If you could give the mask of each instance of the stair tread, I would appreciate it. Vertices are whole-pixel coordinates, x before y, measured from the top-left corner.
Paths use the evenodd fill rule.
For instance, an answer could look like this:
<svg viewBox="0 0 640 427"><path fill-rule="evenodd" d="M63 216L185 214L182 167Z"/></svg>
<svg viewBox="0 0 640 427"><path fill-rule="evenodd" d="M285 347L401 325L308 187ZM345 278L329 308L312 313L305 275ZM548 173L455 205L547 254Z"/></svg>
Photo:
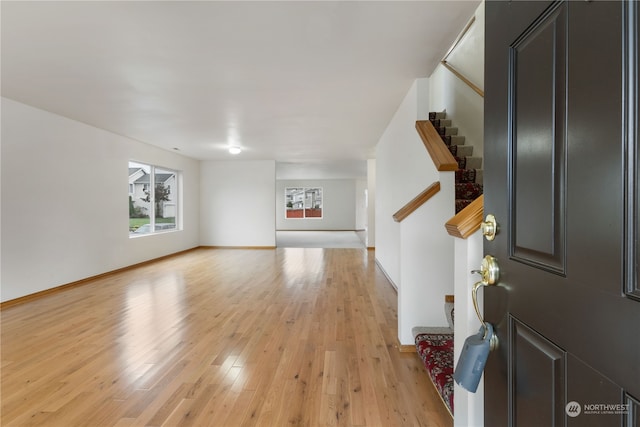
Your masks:
<svg viewBox="0 0 640 427"><path fill-rule="evenodd" d="M450 127L444 126L446 127L436 127L436 129L440 135L449 136L457 135L458 131L458 127Z"/></svg>
<svg viewBox="0 0 640 427"><path fill-rule="evenodd" d="M452 125L452 121L449 119L430 119L431 122L435 128L444 127L451 127Z"/></svg>
<svg viewBox="0 0 640 427"><path fill-rule="evenodd" d="M461 199L456 199L455 202L455 213L457 214L467 206L473 202L473 200Z"/></svg>
<svg viewBox="0 0 640 427"><path fill-rule="evenodd" d="M449 150L454 156L467 157L472 156L473 154L473 146L461 145L451 145L447 147L449 148Z"/></svg>
<svg viewBox="0 0 640 427"><path fill-rule="evenodd" d="M480 169L482 165L482 157L467 156L465 157L455 157L456 160L460 169Z"/></svg>
<svg viewBox="0 0 640 427"><path fill-rule="evenodd" d="M460 135L440 135L442 139L446 146L459 145L464 145L465 143L465 137Z"/></svg>
<svg viewBox="0 0 640 427"><path fill-rule="evenodd" d="M460 188L481 188L484 186L483 185L478 183L472 182L456 182L455 185Z"/></svg>
<svg viewBox="0 0 640 427"><path fill-rule="evenodd" d="M469 200L473 200L483 194L483 187L481 184L466 182L468 183L455 183L455 196L456 200L463 199Z"/></svg>
<svg viewBox="0 0 640 427"><path fill-rule="evenodd" d="M482 169L459 169L455 171L455 179L456 183L461 182L469 182L482 183L481 179L482 179Z"/></svg>
<svg viewBox="0 0 640 427"><path fill-rule="evenodd" d="M451 119L446 119L446 112L429 112L429 119L447 147L457 161L459 169L455 171L455 212L457 213L463 209L483 193L483 171L482 167L483 161L482 157L473 156L473 146L469 146L465 145L466 139L464 135L458 135L458 128L452 125Z"/></svg>

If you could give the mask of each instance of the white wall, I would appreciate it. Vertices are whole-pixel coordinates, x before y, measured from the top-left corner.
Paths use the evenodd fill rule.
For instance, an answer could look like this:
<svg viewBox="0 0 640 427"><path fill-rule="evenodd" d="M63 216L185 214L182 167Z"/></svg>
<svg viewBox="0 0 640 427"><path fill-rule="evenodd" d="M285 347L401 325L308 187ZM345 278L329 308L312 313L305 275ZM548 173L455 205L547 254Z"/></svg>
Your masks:
<svg viewBox="0 0 640 427"><path fill-rule="evenodd" d="M446 324L443 307L445 295L453 293L453 242L443 226L454 214L454 172L438 172L415 128L415 120L425 118L429 110L424 104L428 93L426 79L415 81L377 146L376 177L376 259L398 289L398 337L401 344L408 345L413 343L412 328L416 326L442 326ZM394 213L436 181L441 183L441 191L399 224L391 218Z"/></svg>
<svg viewBox="0 0 640 427"><path fill-rule="evenodd" d="M437 171L415 128L415 122L418 118L418 84L424 84L424 78L414 82L376 146L375 180L376 184L375 207L375 236L376 258L391 280L398 286L401 280L400 275L400 225L392 219L393 214L438 179Z"/></svg>
<svg viewBox="0 0 640 427"><path fill-rule="evenodd" d="M276 224L277 230L356 230L356 179L328 179L326 180L276 180L275 198L276 202ZM323 217L308 219L286 219L285 214L285 187L323 187Z"/></svg>
<svg viewBox="0 0 640 427"><path fill-rule="evenodd" d="M269 247L275 247L275 161L267 160L265 161L206 161L201 163L200 220L200 229L201 233L200 244L204 246Z"/></svg>
<svg viewBox="0 0 640 427"><path fill-rule="evenodd" d="M355 217L355 230L365 230L367 226L368 215L367 210L367 193L368 195L367 180L365 179L356 179Z"/></svg>
<svg viewBox="0 0 640 427"><path fill-rule="evenodd" d="M447 326L444 308L444 297L454 292L453 276L454 272L454 240L446 231L444 225L454 214L454 172L443 172L439 177L442 190L400 223L401 283L398 288L398 328L399 340L402 345L410 345L415 342L411 330L417 326Z"/></svg>
<svg viewBox="0 0 640 427"><path fill-rule="evenodd" d="M1 300L6 301L134 264L198 246L199 242L199 162L191 159L7 99L2 97L2 195L2 233ZM128 229L128 160L135 160L182 171L182 204L183 230L179 231L130 239Z"/></svg>
<svg viewBox="0 0 640 427"><path fill-rule="evenodd" d="M474 156L482 156L484 141L484 98L477 93L442 65L438 65L429 78L429 104L432 111L441 111L446 109L447 115L453 122L453 126L458 127L458 134L465 136L465 144L474 146ZM455 56L460 68L477 68L478 64L484 64L484 49L469 49L467 55ZM484 1L477 9L475 13L476 18L474 26L484 29ZM480 42L484 47L484 31L478 31L475 36L476 42ZM477 40L479 36L482 40Z"/></svg>
<svg viewBox="0 0 640 427"><path fill-rule="evenodd" d="M368 248L374 248L375 246L376 206L376 159L368 159L367 164L367 181L368 195L367 218L367 226L366 241L365 243Z"/></svg>
<svg viewBox="0 0 640 427"><path fill-rule="evenodd" d="M466 239L455 239L455 318L454 335L455 339L454 348L454 361L458 361L464 342L467 337L478 333L481 324L477 317L473 306L471 291L474 283L479 280L480 275L469 273L480 268L483 255L483 237L480 231L477 231ZM481 427L484 423L484 382L482 378L476 393L471 393L454 383L454 406L456 410L454 421L454 426L465 427ZM484 293L481 289L478 293L479 305L482 311L482 297Z"/></svg>

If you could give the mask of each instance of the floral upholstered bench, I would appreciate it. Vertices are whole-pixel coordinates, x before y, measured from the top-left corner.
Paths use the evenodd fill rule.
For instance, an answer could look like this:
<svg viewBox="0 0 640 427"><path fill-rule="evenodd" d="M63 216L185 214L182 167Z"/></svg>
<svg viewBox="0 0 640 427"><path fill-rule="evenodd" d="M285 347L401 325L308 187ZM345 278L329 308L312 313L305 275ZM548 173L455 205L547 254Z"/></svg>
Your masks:
<svg viewBox="0 0 640 427"><path fill-rule="evenodd" d="M447 327L415 327L411 330L415 338L415 343L417 351L422 360L431 380L442 399L449 412L453 417L453 393L454 385L453 381L454 365L454 337L453 333L454 311L454 300L452 295L445 296L445 312L449 326Z"/></svg>

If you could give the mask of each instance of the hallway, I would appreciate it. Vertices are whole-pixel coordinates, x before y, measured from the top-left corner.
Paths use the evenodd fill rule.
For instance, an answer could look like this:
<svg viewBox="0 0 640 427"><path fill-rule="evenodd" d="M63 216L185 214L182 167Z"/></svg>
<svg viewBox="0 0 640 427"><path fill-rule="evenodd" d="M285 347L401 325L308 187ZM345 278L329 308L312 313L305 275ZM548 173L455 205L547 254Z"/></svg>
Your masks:
<svg viewBox="0 0 640 427"><path fill-rule="evenodd" d="M276 231L276 246L279 248L365 248L364 244L356 231Z"/></svg>

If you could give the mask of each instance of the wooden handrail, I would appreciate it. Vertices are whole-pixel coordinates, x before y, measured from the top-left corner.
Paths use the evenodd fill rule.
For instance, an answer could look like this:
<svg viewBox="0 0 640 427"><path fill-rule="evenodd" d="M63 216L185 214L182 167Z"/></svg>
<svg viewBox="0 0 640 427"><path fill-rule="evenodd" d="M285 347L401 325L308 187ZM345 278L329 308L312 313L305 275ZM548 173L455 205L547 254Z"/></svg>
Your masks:
<svg viewBox="0 0 640 427"><path fill-rule="evenodd" d="M458 164L457 162L430 121L426 120L416 121L416 129L432 159L432 160L438 171L454 171L458 169Z"/></svg>
<svg viewBox="0 0 640 427"><path fill-rule="evenodd" d="M474 14L471 18L462 31L458 36L452 45L443 58L443 61L447 61L446 60L449 56L457 47L466 34L468 32L469 32L476 19Z"/></svg>
<svg viewBox="0 0 640 427"><path fill-rule="evenodd" d="M447 59L450 55L457 47L465 36L470 30L475 22L475 16L473 16L467 24L454 43L446 54L441 61L441 64L450 71L457 77L461 80L482 97L484 98L484 91L477 86L473 83L460 72L448 63Z"/></svg>
<svg viewBox="0 0 640 427"><path fill-rule="evenodd" d="M450 71L463 82L467 85L479 95L484 99L484 91L477 86L473 83L461 73L448 63L448 62L444 60L440 63Z"/></svg>
<svg viewBox="0 0 640 427"><path fill-rule="evenodd" d="M421 206L426 202L433 196L440 191L440 182L438 181L432 184L426 189L413 199L404 206L393 215L394 222L400 222Z"/></svg>
<svg viewBox="0 0 640 427"><path fill-rule="evenodd" d="M448 234L454 237L465 239L480 228L481 223L483 219L483 203L484 205L483 195L481 195L448 221L445 225Z"/></svg>

